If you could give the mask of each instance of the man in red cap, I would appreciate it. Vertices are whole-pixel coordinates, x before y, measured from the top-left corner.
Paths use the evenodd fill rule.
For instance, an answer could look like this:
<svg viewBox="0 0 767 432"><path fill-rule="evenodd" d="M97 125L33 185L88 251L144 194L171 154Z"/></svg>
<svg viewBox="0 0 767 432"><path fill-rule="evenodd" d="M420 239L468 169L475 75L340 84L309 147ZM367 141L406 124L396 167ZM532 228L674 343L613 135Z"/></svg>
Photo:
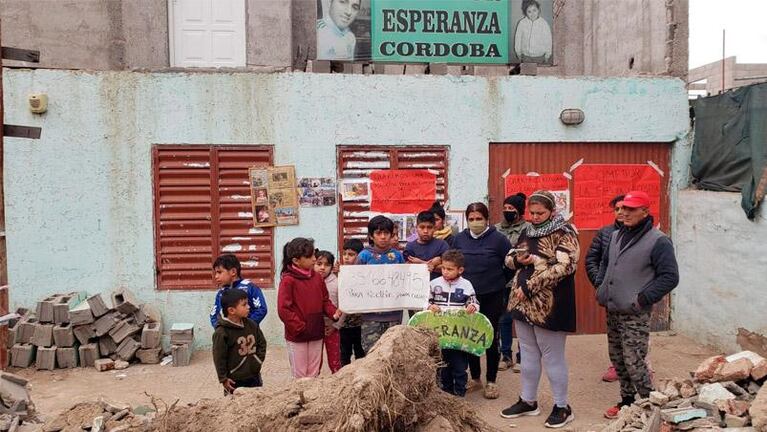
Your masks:
<svg viewBox="0 0 767 432"><path fill-rule="evenodd" d="M619 206L624 225L612 234L608 250L600 270L600 284L597 290L597 299L607 310L608 346L610 359L616 369L620 381L621 401L604 414L609 418L615 418L622 407L634 403L636 393L641 398L647 398L653 389L646 359L649 342L651 307L677 286L679 279L678 267L672 243L668 237L654 227L654 221L649 212L650 200L648 195L641 191L633 191L626 194Z"/></svg>

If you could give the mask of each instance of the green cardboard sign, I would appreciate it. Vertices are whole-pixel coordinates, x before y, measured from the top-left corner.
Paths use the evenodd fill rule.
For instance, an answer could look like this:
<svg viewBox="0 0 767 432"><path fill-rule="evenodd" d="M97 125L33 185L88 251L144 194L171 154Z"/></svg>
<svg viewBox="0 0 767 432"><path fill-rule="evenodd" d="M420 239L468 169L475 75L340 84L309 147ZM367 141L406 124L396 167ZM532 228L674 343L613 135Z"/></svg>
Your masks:
<svg viewBox="0 0 767 432"><path fill-rule="evenodd" d="M433 313L429 311L423 311L415 314L408 322L409 326L429 328L434 330L439 338L440 349L455 349L479 356L492 344L494 333L492 325L485 315L478 313L468 314L463 311Z"/></svg>
<svg viewBox="0 0 767 432"><path fill-rule="evenodd" d="M476 0L470 1L448 0L371 0L371 22L372 60L379 62L419 62L497 64L509 64L509 0Z"/></svg>

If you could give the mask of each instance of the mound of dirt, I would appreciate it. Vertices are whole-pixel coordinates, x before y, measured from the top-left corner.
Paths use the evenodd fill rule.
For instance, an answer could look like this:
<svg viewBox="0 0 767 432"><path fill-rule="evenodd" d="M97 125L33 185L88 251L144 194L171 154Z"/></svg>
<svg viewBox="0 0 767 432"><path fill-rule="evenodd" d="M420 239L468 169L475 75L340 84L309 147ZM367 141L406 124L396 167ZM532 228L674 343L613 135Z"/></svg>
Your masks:
<svg viewBox="0 0 767 432"><path fill-rule="evenodd" d="M386 332L366 357L345 367L335 375L314 379L302 379L282 387L269 389L238 389L233 397L201 401L185 407L177 407L157 415L148 427L133 427L130 431L187 432L218 431L223 432L247 430L276 431L416 431L420 432L443 431L491 431L495 430L479 418L471 406L461 399L442 392L436 385L436 372L440 358L436 335L429 331L403 326L395 326Z"/></svg>

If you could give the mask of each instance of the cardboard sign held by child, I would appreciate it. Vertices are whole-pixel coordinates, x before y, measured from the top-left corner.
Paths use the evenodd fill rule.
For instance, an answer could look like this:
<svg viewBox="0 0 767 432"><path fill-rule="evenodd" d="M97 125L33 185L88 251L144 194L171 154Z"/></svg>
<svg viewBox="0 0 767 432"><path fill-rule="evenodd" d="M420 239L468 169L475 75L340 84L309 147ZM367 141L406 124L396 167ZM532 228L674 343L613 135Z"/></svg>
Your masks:
<svg viewBox="0 0 767 432"><path fill-rule="evenodd" d="M428 311L423 311L414 315L408 322L409 326L429 328L434 330L439 338L440 348L459 350L475 355L480 356L492 345L494 334L492 325L485 315L478 312L469 314L463 311L450 311L435 313Z"/></svg>
<svg viewBox="0 0 767 432"><path fill-rule="evenodd" d="M390 265L352 266L341 266L338 279L339 291L339 308L347 313L361 313L393 311L407 309L423 310L427 306L429 295L430 277L427 265L423 264L394 264Z"/></svg>

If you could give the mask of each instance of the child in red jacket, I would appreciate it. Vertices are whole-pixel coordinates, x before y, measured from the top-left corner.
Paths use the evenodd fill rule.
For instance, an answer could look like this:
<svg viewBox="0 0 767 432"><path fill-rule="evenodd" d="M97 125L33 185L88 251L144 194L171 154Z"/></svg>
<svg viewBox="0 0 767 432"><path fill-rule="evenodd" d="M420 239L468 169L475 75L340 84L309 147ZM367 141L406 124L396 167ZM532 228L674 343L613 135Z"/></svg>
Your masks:
<svg viewBox="0 0 767 432"><path fill-rule="evenodd" d="M283 250L282 272L278 295L278 314L284 325L288 352L293 378L314 377L319 375L322 363L323 340L325 331L324 316L338 320L342 313L331 302L323 277L314 271L315 251L313 239L295 238L286 244Z"/></svg>

